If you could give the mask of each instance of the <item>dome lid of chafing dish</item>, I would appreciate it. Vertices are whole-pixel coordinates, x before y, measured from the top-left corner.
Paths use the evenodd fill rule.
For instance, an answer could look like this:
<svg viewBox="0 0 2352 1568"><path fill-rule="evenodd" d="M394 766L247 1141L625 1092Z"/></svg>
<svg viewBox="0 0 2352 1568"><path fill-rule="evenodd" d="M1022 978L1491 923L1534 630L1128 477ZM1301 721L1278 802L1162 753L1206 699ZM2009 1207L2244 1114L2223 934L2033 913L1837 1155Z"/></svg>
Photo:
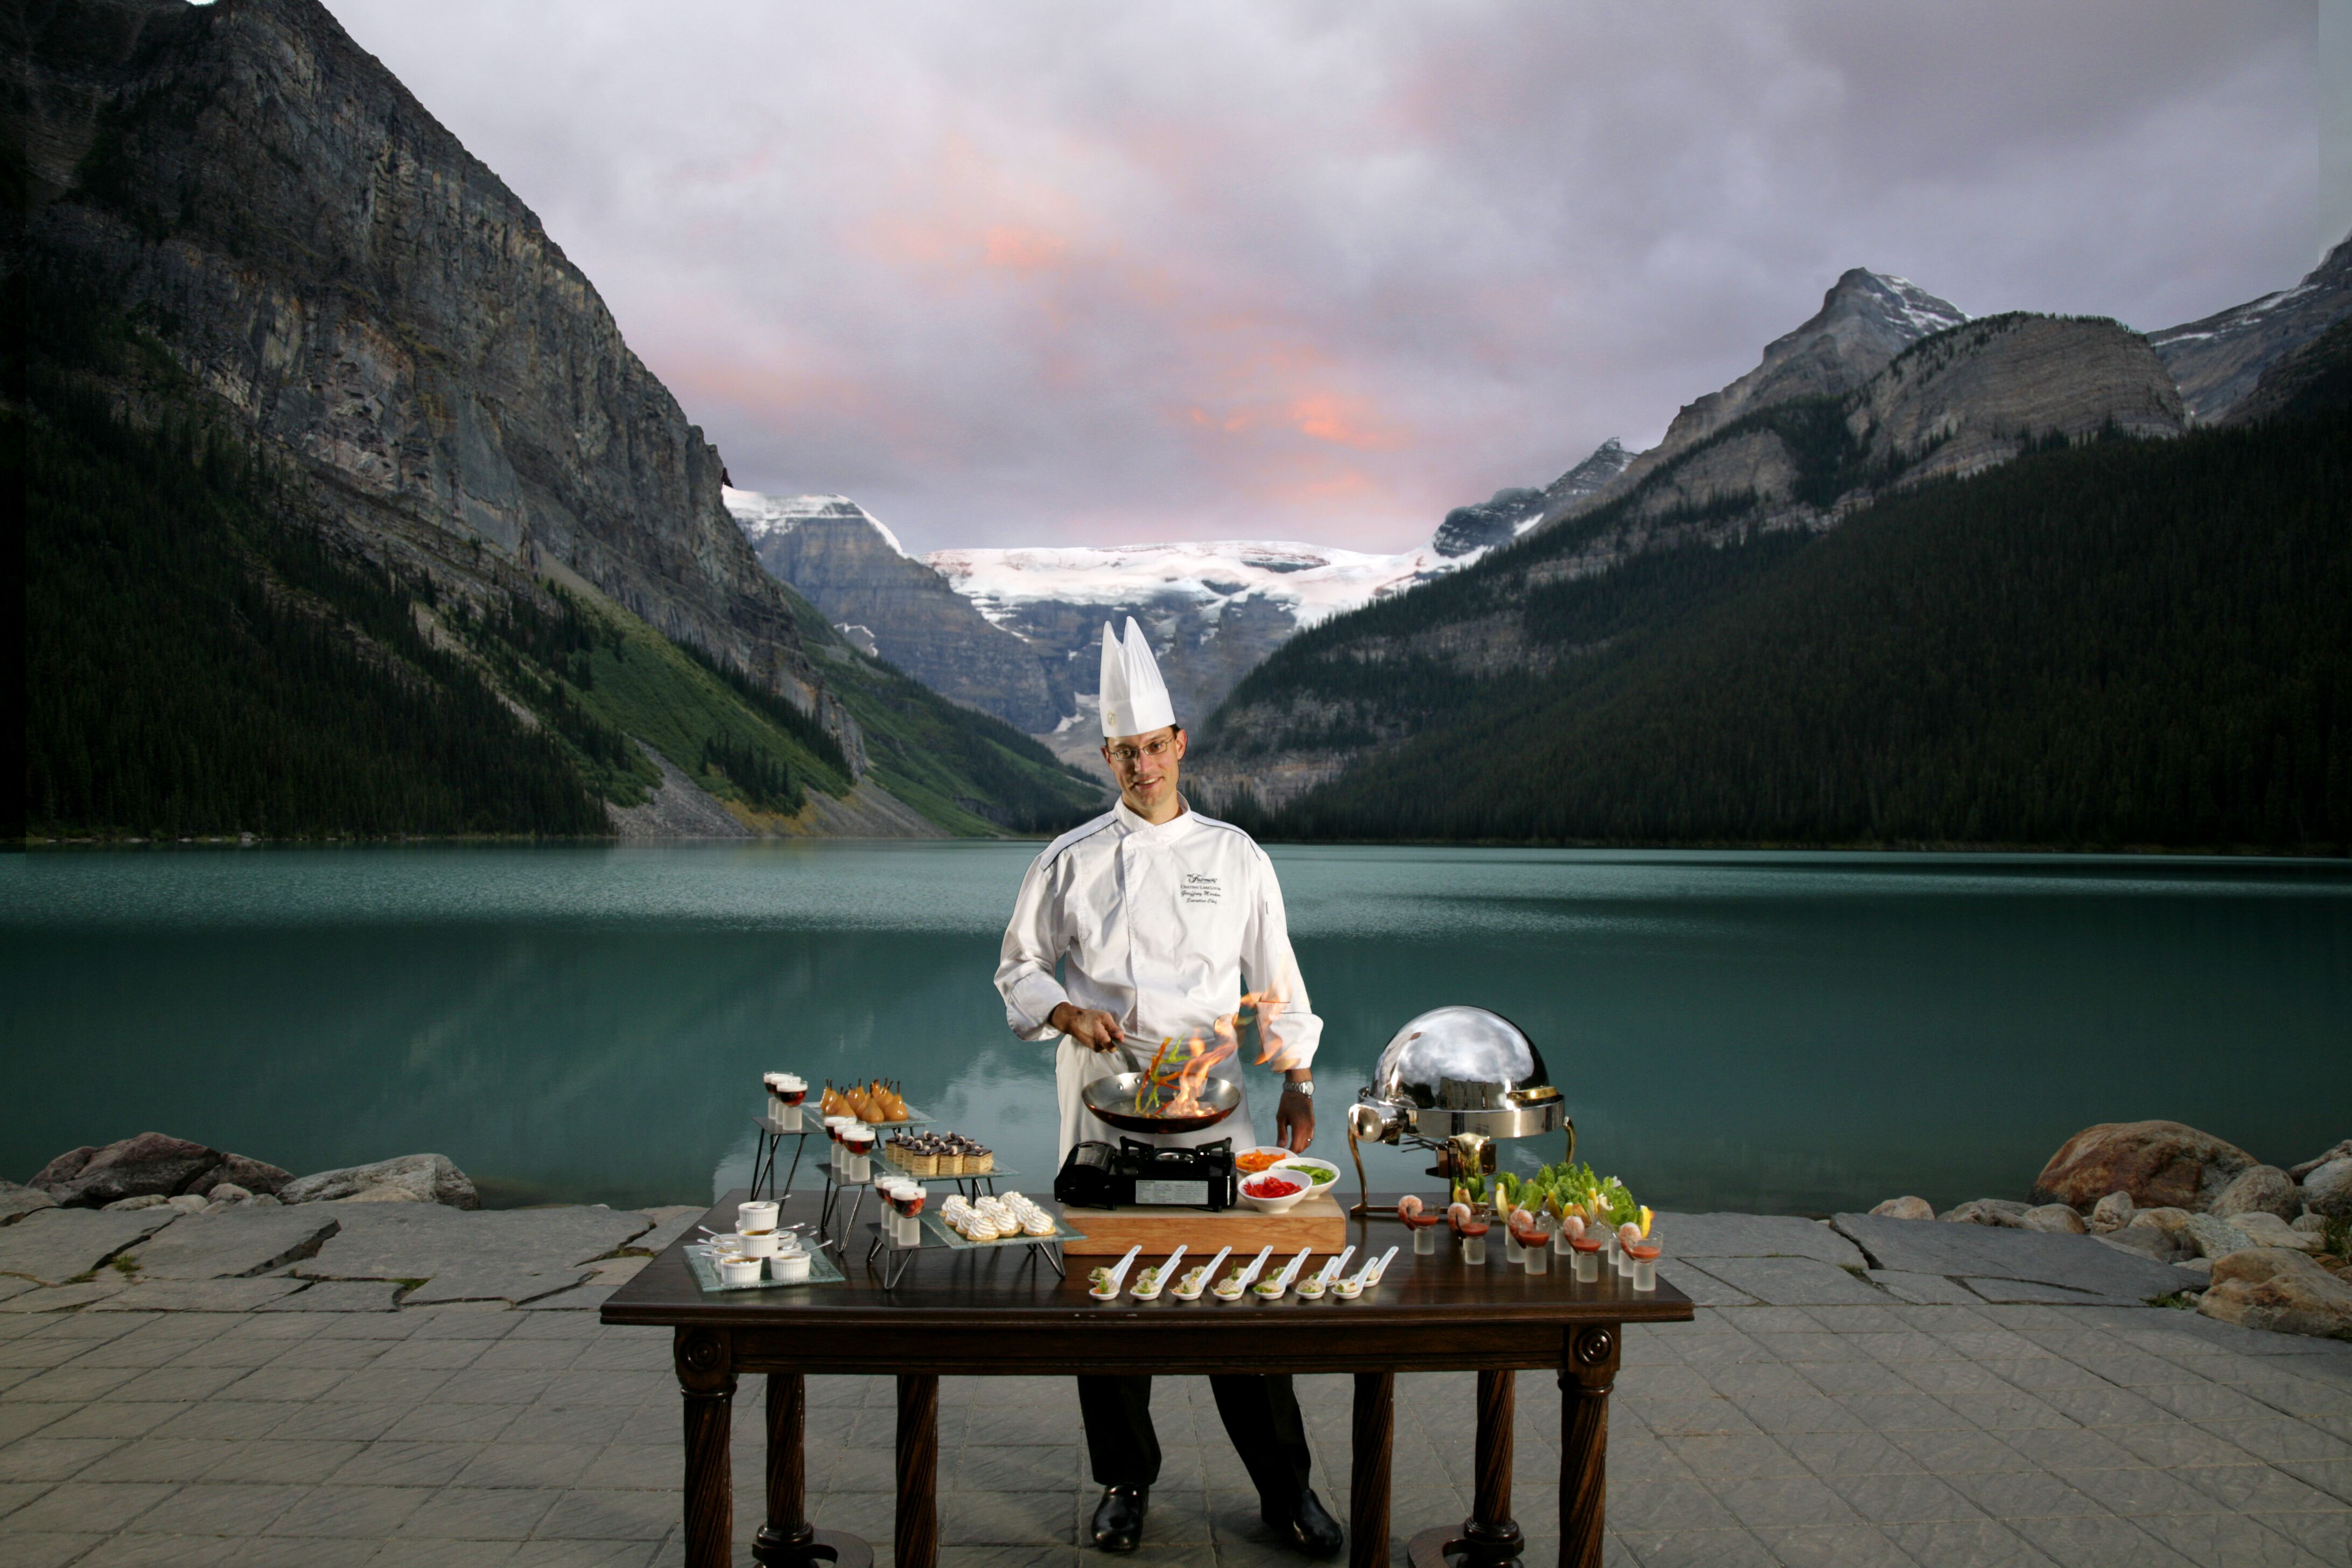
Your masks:
<svg viewBox="0 0 2352 1568"><path fill-rule="evenodd" d="M1498 1014L1474 1005L1437 1007L1405 1023L1383 1049L1373 1076L1372 1092L1385 1099L1404 1101L1422 1109L1461 1110L1504 1110L1515 1106L1507 1095L1550 1085L1542 1056L1523 1030Z"/></svg>

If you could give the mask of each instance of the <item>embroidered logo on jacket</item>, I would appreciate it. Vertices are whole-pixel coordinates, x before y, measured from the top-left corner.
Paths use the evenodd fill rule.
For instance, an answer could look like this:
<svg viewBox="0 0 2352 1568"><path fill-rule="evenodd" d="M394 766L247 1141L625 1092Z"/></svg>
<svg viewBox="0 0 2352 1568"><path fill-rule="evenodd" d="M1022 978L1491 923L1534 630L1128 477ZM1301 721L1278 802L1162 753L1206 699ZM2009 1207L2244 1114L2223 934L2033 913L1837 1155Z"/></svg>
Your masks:
<svg viewBox="0 0 2352 1568"><path fill-rule="evenodd" d="M1200 873L1185 873L1181 894L1182 901L1189 904L1216 904L1221 902L1221 889L1219 878Z"/></svg>

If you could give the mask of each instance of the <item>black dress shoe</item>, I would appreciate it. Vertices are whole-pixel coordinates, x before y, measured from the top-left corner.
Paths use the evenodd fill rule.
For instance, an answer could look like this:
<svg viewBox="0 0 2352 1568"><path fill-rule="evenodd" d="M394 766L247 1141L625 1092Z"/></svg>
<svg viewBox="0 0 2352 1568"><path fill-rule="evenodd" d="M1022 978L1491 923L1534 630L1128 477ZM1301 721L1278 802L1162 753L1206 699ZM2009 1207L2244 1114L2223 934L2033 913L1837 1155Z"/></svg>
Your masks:
<svg viewBox="0 0 2352 1568"><path fill-rule="evenodd" d="M1140 1542L1144 1520L1148 1508L1149 1488L1112 1486L1106 1488L1092 1520L1092 1537L1097 1548L1106 1552L1125 1552L1135 1551Z"/></svg>
<svg viewBox="0 0 2352 1568"><path fill-rule="evenodd" d="M1336 1555L1344 1545L1344 1533L1339 1522L1330 1516L1311 1489L1286 1507L1262 1504L1262 1519L1286 1544L1311 1557L1323 1558Z"/></svg>

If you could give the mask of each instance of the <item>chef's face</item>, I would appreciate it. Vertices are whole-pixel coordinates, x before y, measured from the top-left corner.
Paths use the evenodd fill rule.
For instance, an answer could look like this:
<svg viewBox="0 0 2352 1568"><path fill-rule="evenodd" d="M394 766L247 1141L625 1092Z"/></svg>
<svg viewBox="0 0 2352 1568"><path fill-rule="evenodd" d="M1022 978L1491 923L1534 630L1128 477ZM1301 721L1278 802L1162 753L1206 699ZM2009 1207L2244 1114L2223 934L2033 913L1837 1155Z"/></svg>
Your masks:
<svg viewBox="0 0 2352 1568"><path fill-rule="evenodd" d="M1159 812L1175 802L1181 762L1186 753L1186 738L1180 726L1166 726L1141 734L1107 739L1102 752L1127 805L1139 815L1157 821Z"/></svg>

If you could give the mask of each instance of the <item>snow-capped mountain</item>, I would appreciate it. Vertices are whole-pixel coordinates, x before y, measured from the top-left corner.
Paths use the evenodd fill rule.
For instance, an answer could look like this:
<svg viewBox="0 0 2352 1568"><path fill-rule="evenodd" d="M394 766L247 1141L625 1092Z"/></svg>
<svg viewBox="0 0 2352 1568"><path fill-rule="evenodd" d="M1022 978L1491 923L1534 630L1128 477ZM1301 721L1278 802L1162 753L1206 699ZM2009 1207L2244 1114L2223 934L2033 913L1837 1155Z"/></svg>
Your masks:
<svg viewBox="0 0 2352 1568"><path fill-rule="evenodd" d="M1767 345L1756 368L1681 409L1658 446L1634 457L1612 478L1592 489L1550 501L1537 525L1546 524L1593 507L1630 490L1658 468L1750 412L1796 397L1843 395L1863 385L1911 344L1969 320L1964 311L1903 278L1853 268L1826 290L1821 310L1795 329Z"/></svg>
<svg viewBox="0 0 2352 1568"><path fill-rule="evenodd" d="M849 498L835 495L773 496L728 487L723 501L763 566L817 606L853 647L894 664L944 696L1035 733L1053 730L1068 708L1056 703L1034 652L1018 638L993 626L934 572L907 553L891 531Z"/></svg>
<svg viewBox="0 0 2352 1568"><path fill-rule="evenodd" d="M1464 563L1426 548L1400 554L1365 553L1304 542L1205 542L1128 546L944 550L921 558L998 629L1018 637L1035 652L1065 714L1075 747L1092 748L1101 625L1133 615L1153 643L1180 719L1191 725L1202 722L1243 675L1296 632Z"/></svg>
<svg viewBox="0 0 2352 1568"><path fill-rule="evenodd" d="M2252 389L2266 368L2284 360L2352 311L2352 237L2336 245L2320 265L2293 288L2268 294L2201 320L2147 334L2149 342L2174 377L2193 421L2215 423Z"/></svg>

